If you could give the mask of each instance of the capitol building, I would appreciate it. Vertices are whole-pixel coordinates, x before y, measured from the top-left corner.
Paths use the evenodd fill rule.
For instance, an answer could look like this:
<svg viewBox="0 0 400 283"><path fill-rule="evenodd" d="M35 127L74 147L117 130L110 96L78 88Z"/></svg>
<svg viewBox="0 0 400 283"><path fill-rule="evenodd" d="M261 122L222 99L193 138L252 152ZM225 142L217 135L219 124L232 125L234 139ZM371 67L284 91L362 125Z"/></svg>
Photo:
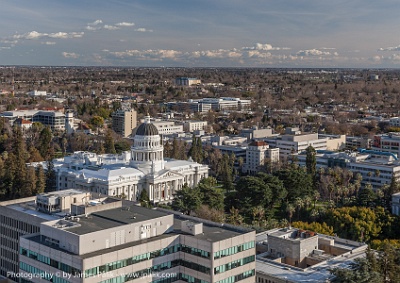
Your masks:
<svg viewBox="0 0 400 283"><path fill-rule="evenodd" d="M162 141L156 126L150 122L150 117L146 116L144 122L134 130L134 143L130 150L119 155L115 154L106 154L100 155L88 152L75 152L70 156L54 160L54 165L57 177L57 191L71 188L88 190L88 191L105 195L122 197L132 201L138 201L141 191L146 190L152 203L169 202L173 199L174 193L186 184L190 187L194 187L204 178L208 177L209 167L189 160L164 159Z"/></svg>

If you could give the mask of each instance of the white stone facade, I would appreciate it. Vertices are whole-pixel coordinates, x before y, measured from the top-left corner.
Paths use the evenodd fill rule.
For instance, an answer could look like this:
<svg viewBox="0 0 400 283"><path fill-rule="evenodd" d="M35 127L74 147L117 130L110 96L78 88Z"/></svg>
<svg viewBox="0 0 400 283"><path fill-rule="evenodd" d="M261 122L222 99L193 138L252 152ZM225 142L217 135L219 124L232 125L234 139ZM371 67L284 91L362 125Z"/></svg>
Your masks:
<svg viewBox="0 0 400 283"><path fill-rule="evenodd" d="M57 190L72 188L84 189L94 192L112 196L121 196L133 201L137 201L142 190L147 190L151 202L167 202L172 201L174 193L181 188L185 183L192 187L199 183L201 179L208 177L208 166L187 160L163 159L163 147L160 136L156 128L148 119L138 128L134 137L134 144L129 152L125 152L120 155L98 155L94 153L82 152L77 152L72 155L63 159L55 160L55 169L57 173ZM146 132L142 136L143 128Z"/></svg>

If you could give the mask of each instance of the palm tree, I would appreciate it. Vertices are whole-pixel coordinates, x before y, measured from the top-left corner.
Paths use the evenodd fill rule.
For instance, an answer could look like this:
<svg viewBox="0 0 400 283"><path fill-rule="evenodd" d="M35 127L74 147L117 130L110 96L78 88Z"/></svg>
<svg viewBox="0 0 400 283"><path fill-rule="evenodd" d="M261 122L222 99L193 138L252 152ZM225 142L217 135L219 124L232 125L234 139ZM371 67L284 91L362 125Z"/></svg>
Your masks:
<svg viewBox="0 0 400 283"><path fill-rule="evenodd" d="M286 211L288 214L289 219L289 223L290 225L292 220L293 214L295 211L295 207L290 203L288 203L286 207Z"/></svg>
<svg viewBox="0 0 400 283"><path fill-rule="evenodd" d="M297 219L299 220L300 216L300 211L302 207L303 209L304 205L304 200L302 199L303 198L297 197L294 202L294 204L297 210L298 215Z"/></svg>
<svg viewBox="0 0 400 283"><path fill-rule="evenodd" d="M316 202L320 197L320 193L318 191L314 191L313 195L314 205L314 211L316 208Z"/></svg>

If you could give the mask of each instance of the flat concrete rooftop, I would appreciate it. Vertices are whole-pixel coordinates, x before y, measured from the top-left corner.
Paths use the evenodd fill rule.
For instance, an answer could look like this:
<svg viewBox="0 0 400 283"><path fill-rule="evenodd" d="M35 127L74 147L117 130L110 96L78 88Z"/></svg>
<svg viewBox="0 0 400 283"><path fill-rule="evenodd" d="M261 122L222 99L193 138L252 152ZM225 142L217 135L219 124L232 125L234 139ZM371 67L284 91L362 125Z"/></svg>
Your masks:
<svg viewBox="0 0 400 283"><path fill-rule="evenodd" d="M92 213L87 216L83 216L79 217L79 222L72 222L78 224L71 227L72 228L65 228L65 230L78 235L82 235L102 230L120 226L144 221L168 215L162 212L137 206L133 205L132 206L124 207L113 209L96 212Z"/></svg>

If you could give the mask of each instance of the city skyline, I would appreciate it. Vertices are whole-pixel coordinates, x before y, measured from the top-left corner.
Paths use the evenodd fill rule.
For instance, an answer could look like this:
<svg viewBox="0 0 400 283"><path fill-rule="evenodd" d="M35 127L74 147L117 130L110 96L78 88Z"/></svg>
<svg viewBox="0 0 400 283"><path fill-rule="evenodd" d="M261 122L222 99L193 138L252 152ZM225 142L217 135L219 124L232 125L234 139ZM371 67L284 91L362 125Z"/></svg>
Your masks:
<svg viewBox="0 0 400 283"><path fill-rule="evenodd" d="M143 2L117 1L58 1L40 0L32 2L25 0L5 0L0 11L0 65L112 66L177 67L307 67L339 68L343 67L366 68L398 68L400 64L400 39L394 35L400 23L397 13L399 9L394 0L374 1L286 1L225 1L194 0L189 2L174 0L168 2L157 0Z"/></svg>

